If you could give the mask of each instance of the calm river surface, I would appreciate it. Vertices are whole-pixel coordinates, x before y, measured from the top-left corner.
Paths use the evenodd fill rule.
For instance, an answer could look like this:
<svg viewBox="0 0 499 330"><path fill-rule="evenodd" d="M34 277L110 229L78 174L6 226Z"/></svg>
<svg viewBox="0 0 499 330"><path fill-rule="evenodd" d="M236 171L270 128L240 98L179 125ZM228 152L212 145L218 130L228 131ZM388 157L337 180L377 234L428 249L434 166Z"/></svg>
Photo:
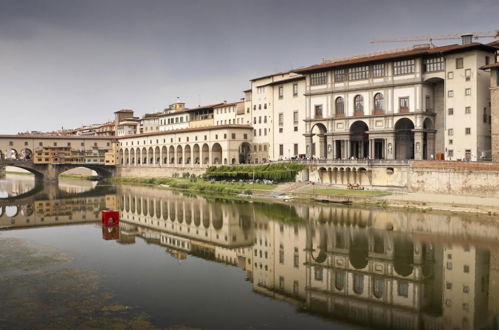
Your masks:
<svg viewBox="0 0 499 330"><path fill-rule="evenodd" d="M76 328L157 329L499 329L499 221L491 217L428 213L301 203L291 204L249 203L202 197L145 187L129 186L112 186L77 180L61 180L58 186L35 186L30 176L8 175L0 180L0 329L72 329ZM119 227L103 228L99 222L102 209L119 209L122 216Z"/></svg>

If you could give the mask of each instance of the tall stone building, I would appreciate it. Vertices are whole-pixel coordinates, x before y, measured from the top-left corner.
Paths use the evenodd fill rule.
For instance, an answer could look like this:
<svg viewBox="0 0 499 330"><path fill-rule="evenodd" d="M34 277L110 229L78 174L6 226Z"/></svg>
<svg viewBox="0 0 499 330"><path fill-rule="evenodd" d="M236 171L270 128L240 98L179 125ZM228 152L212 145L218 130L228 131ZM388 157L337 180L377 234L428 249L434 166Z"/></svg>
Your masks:
<svg viewBox="0 0 499 330"><path fill-rule="evenodd" d="M490 86L491 108L491 124L492 156L492 160L498 162L499 162L499 63L494 63L483 67L486 69L490 69L491 73L490 80Z"/></svg>
<svg viewBox="0 0 499 330"><path fill-rule="evenodd" d="M294 71L306 76L306 129L305 134L307 155L326 159L365 158L388 159L421 159L444 158L450 160L471 160L490 159L489 82L489 73L479 69L491 61L497 49L490 45L475 43L463 37L463 44L440 46L418 45L411 48L333 60Z"/></svg>

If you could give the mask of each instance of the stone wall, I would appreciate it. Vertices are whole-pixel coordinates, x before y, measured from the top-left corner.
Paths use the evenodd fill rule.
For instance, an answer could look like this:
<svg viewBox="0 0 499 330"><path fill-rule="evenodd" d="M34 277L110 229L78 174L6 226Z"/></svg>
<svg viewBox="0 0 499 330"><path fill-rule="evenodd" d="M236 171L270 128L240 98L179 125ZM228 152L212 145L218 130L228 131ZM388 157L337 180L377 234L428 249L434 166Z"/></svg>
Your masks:
<svg viewBox="0 0 499 330"><path fill-rule="evenodd" d="M492 158L494 162L499 162L499 85L499 69L494 69L491 78L491 114L492 124L491 128L492 142Z"/></svg>
<svg viewBox="0 0 499 330"><path fill-rule="evenodd" d="M421 161L414 161L410 168L407 186L408 191L469 195L492 196L499 197L499 163L461 162L443 162Z"/></svg>

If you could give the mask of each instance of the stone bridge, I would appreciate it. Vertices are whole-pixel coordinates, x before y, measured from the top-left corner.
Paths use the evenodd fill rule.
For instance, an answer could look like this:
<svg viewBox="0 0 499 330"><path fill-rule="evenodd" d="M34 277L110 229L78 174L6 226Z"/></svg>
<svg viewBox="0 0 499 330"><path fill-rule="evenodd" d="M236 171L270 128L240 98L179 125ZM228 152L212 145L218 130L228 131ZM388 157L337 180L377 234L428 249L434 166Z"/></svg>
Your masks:
<svg viewBox="0 0 499 330"><path fill-rule="evenodd" d="M71 198L80 198L95 197L109 195L116 195L116 187L112 185L98 183L93 189L79 193L71 193L61 190L57 183L49 183L45 184L40 181L35 181L35 187L29 191L16 196L5 198L0 198L0 214L5 214L2 211L5 207L12 206L20 207L24 205L32 204L36 201L41 200L57 200Z"/></svg>
<svg viewBox="0 0 499 330"><path fill-rule="evenodd" d="M103 178L112 177L115 173L115 166L90 164L36 164L31 160L7 159L0 159L0 168L4 166L11 166L20 168L28 171L34 174L36 181L40 181L57 182L60 174L74 168L83 167L97 172L98 176Z"/></svg>

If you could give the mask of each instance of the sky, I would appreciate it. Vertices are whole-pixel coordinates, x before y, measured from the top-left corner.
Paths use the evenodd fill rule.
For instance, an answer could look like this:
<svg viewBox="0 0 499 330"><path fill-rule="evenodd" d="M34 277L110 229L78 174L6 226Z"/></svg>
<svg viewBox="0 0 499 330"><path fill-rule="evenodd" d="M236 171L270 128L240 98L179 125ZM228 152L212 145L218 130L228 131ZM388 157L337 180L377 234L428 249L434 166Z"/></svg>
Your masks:
<svg viewBox="0 0 499 330"><path fill-rule="evenodd" d="M178 99L190 107L227 101L237 101L245 95L241 92L249 87L249 80L260 76L318 63L325 59L407 46L413 43L370 44L370 40L493 30L498 29L499 1L495 0L352 0L348 1L326 0L84 0L0 0L0 135L36 130L48 131L110 121L118 109L133 109L139 117L145 113L160 111ZM449 40L443 44L460 42Z"/></svg>

